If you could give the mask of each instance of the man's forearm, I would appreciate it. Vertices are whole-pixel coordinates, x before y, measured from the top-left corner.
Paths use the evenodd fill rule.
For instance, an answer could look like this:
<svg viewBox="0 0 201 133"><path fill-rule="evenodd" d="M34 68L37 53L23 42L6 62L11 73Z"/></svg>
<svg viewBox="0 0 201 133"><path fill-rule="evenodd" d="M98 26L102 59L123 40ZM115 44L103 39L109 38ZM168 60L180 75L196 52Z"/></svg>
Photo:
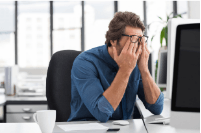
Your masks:
<svg viewBox="0 0 201 133"><path fill-rule="evenodd" d="M143 86L145 97L145 101L146 99L147 103L152 104L154 104L157 100L160 94L160 90L156 83L154 81L150 74L149 70L145 70L147 71L142 71L141 73Z"/></svg>
<svg viewBox="0 0 201 133"><path fill-rule="evenodd" d="M103 94L108 101L112 106L114 110L115 111L122 99L126 89L129 79L130 73L119 69L119 70L116 75L112 83L111 84L111 85Z"/></svg>

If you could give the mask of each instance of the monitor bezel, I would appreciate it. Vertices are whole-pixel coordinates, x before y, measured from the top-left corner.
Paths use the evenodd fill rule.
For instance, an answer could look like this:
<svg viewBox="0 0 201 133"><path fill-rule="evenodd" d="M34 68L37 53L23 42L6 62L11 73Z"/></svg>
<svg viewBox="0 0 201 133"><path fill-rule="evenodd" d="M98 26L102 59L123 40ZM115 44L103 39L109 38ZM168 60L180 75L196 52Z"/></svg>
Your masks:
<svg viewBox="0 0 201 133"><path fill-rule="evenodd" d="M195 108L181 107L177 107L176 104L176 97L177 93L176 89L177 85L178 71L178 63L175 62L179 62L179 56L180 50L179 52L180 44L180 39L181 35L180 37L181 31L183 29L195 29L200 28L200 23L194 23L192 24L186 24L178 25L176 31L175 49L174 63L173 76L172 93L171 110L174 111L191 112L200 112L200 108Z"/></svg>

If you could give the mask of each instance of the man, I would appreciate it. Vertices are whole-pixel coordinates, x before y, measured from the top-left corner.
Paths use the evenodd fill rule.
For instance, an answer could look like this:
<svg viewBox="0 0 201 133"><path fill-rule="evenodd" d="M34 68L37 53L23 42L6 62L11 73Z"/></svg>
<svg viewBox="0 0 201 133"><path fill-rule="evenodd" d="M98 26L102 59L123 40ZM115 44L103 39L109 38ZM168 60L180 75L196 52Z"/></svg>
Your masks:
<svg viewBox="0 0 201 133"><path fill-rule="evenodd" d="M109 29L106 34L106 45L100 46L84 52L79 55L75 60L71 72L71 114L68 121L85 120L98 120L102 122L106 122L109 120L131 119L134 111L134 106L136 99L136 94L140 98L147 109L154 114L158 115L162 112L164 97L160 90L152 78L148 69L149 50L147 48L146 41L147 37L143 35L145 28L138 15L130 12L117 12L109 25Z"/></svg>

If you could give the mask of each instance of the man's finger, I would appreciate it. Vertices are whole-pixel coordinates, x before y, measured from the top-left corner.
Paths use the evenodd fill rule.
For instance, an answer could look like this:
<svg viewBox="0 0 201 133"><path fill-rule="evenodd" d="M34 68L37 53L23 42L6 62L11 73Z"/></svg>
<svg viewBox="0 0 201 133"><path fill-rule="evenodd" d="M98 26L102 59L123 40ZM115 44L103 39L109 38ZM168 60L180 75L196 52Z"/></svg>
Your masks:
<svg viewBox="0 0 201 133"><path fill-rule="evenodd" d="M129 37L125 44L122 50L122 51L127 52L128 49L130 44L130 39Z"/></svg>
<svg viewBox="0 0 201 133"><path fill-rule="evenodd" d="M132 53L133 50L135 46L135 43L131 43L128 49L128 52L131 53Z"/></svg>
<svg viewBox="0 0 201 133"><path fill-rule="evenodd" d="M142 37L141 41L144 45L145 43L145 37Z"/></svg>
<svg viewBox="0 0 201 133"><path fill-rule="evenodd" d="M142 47L139 54L140 56L142 52Z"/></svg>
<svg viewBox="0 0 201 133"><path fill-rule="evenodd" d="M142 50L142 54L143 56L146 52L145 46L144 43L141 42Z"/></svg>
<svg viewBox="0 0 201 133"><path fill-rule="evenodd" d="M143 38L142 36L141 43L144 48L145 44L145 40L144 37Z"/></svg>
<svg viewBox="0 0 201 133"><path fill-rule="evenodd" d="M138 46L137 47L137 43L133 43L134 46L131 52L132 53L134 54L135 53Z"/></svg>
<svg viewBox="0 0 201 133"><path fill-rule="evenodd" d="M150 54L150 51L148 49L147 44L145 44L145 48L148 53Z"/></svg>
<svg viewBox="0 0 201 133"><path fill-rule="evenodd" d="M137 57L138 57L141 52L141 47L143 46L139 45L138 50L136 53Z"/></svg>
<svg viewBox="0 0 201 133"><path fill-rule="evenodd" d="M136 46L134 47L132 52L133 52L134 55L136 52L139 48L139 47L138 43L133 44Z"/></svg>

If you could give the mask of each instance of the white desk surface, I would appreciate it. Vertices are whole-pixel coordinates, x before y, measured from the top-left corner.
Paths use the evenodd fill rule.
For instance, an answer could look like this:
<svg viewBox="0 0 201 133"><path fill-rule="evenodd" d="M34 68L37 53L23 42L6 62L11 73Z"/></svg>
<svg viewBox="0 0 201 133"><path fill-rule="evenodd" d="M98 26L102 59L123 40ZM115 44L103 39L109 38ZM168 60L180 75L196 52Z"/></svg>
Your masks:
<svg viewBox="0 0 201 133"><path fill-rule="evenodd" d="M47 101L47 100L46 96L45 96L37 97L39 96L35 97L25 97L11 96L6 96L6 101Z"/></svg>
<svg viewBox="0 0 201 133"><path fill-rule="evenodd" d="M131 119L129 120L128 120L130 124L126 126L113 125L111 120L110 120L106 123L101 123L97 121L88 121L70 122L56 122L55 126L53 130L53 133L60 133L65 132L60 128L56 125L72 124L91 123L97 122L101 124L110 128L119 128L121 129L117 132L120 133L147 133L147 132L141 119L134 119L136 120ZM41 133L39 126L35 123L0 123L0 133ZM92 131L71 131L74 133L106 133L106 130L94 130ZM72 132L67 132L70 133Z"/></svg>
<svg viewBox="0 0 201 133"><path fill-rule="evenodd" d="M47 101L47 100L46 96L36 97L23 97L11 96L7 96L4 94L0 94L0 106L5 104L7 100L8 101Z"/></svg>
<svg viewBox="0 0 201 133"><path fill-rule="evenodd" d="M147 110L141 100L137 100L136 102L138 107L139 105L139 111L140 109L142 114L144 118L144 119L148 119L147 118L151 120L153 119L154 120L156 118L161 118L166 117L164 118L170 117L170 100L168 99L164 99L164 104L162 113L159 115L154 115L148 110Z"/></svg>
<svg viewBox="0 0 201 133"><path fill-rule="evenodd" d="M141 112L144 118L145 123L149 133L200 133L200 130L194 130L180 129L176 129L176 128L169 126L171 125L155 124L149 124L149 122L155 120L155 118L163 118L163 117L165 118L170 117L170 111L171 101L168 99L164 99L164 104L162 113L159 115L153 115L149 110L145 109L145 108L142 102L140 101L142 100L137 100L137 104L138 108Z"/></svg>
<svg viewBox="0 0 201 133"><path fill-rule="evenodd" d="M170 100L166 99L164 101L164 107L162 112L161 115L154 115L151 113L146 109L145 108L143 104L140 100L137 100L137 105L139 108L139 109L144 117L145 123L149 133L198 133L201 131L195 130L191 130L177 129L169 125L157 124L150 124L147 122L153 121L155 118L170 117ZM0 123L0 133L41 133L40 129L36 123ZM134 119L136 120L131 119L127 121L129 121L130 125L126 126L122 126L114 125L111 123L113 121L109 121L106 123L101 123L102 125L107 126L111 128L119 127L120 129L121 130L117 133L139 133L137 132L143 133L147 133L147 132L141 119ZM77 122L57 122L53 131L53 133L54 133L65 132L56 125L68 124L83 123L88 123L99 122L97 121L81 121ZM38 98L20 98L6 97L2 95L0 95L0 105L7 100L34 100L32 99L39 100L46 100L42 98L36 99ZM107 131L86 131L93 133L93 132L100 133L104 133ZM79 132L79 131L75 131L77 132Z"/></svg>

